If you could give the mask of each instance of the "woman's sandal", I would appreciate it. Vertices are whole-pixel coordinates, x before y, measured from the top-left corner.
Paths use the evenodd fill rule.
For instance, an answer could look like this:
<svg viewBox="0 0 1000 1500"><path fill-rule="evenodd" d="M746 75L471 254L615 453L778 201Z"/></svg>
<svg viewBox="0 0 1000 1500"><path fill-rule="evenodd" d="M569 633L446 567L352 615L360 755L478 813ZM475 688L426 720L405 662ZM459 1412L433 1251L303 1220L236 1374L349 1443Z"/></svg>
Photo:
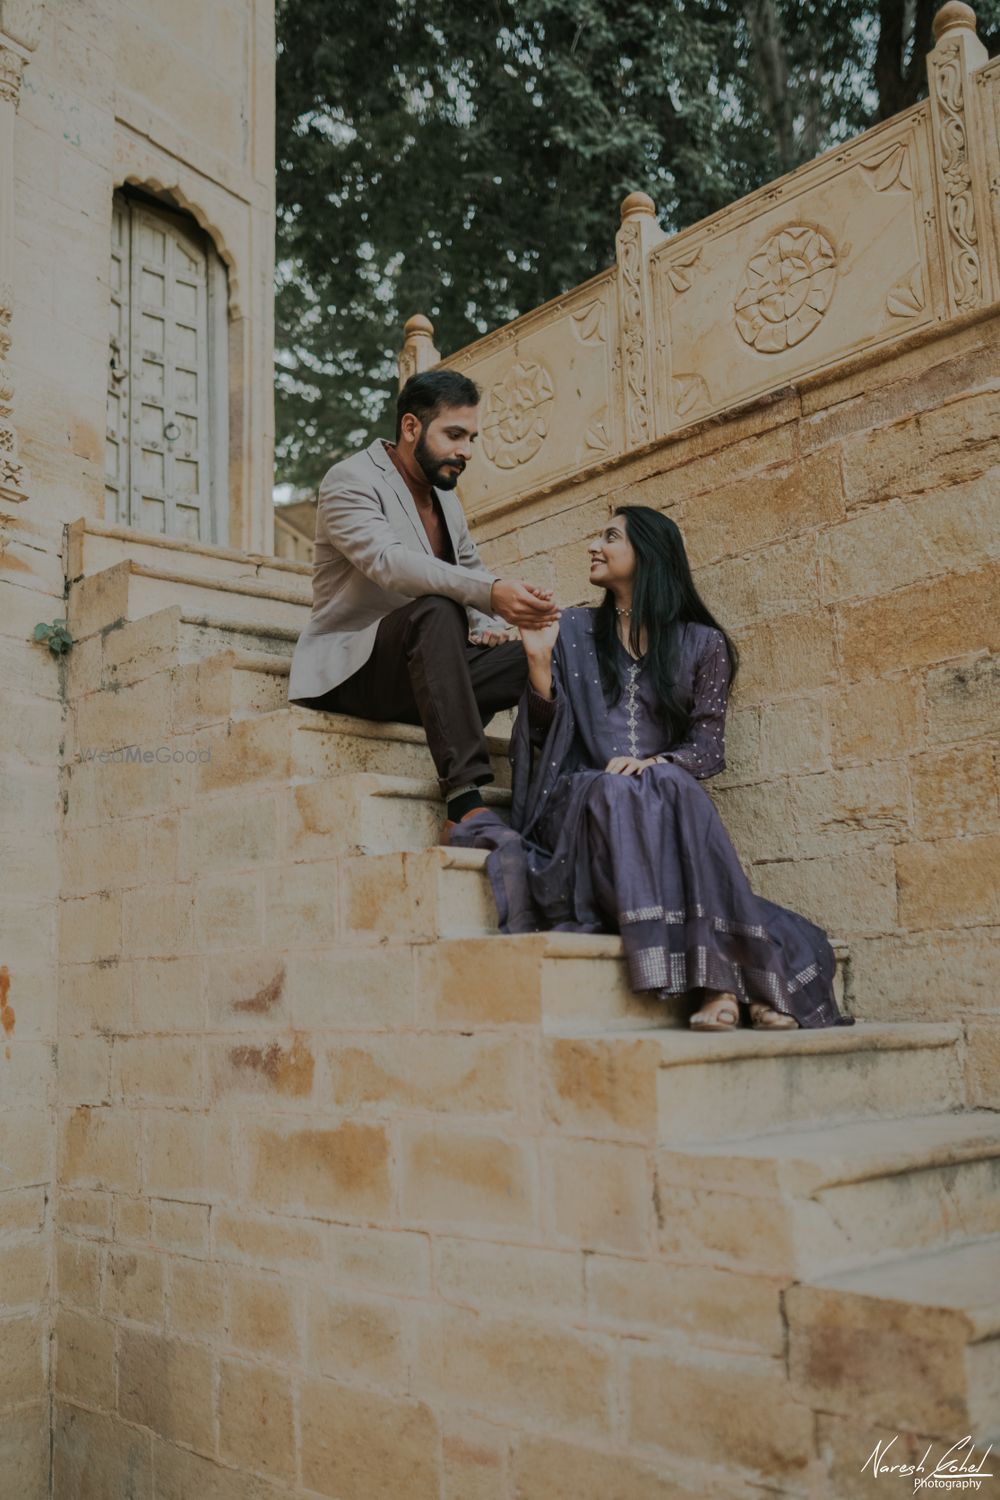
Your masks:
<svg viewBox="0 0 1000 1500"><path fill-rule="evenodd" d="M752 1029L769 1030L775 1030L798 1029L798 1022L790 1015L780 1012L763 1002L752 1002L749 1008L750 1020Z"/></svg>
<svg viewBox="0 0 1000 1500"><path fill-rule="evenodd" d="M739 1028L739 1010L738 1003L734 997L719 998L711 1003L717 1006L701 1020L702 1011L695 1012L689 1019L689 1028L698 1031L709 1031L713 1032L726 1031Z"/></svg>

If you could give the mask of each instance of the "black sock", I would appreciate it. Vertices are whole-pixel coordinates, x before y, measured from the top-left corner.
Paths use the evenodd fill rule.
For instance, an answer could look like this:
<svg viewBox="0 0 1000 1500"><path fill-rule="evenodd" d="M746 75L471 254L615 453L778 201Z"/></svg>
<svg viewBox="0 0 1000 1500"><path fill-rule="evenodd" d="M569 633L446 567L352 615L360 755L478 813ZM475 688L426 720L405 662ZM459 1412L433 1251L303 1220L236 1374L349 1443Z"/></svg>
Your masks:
<svg viewBox="0 0 1000 1500"><path fill-rule="evenodd" d="M447 801L447 818L454 822L458 822L469 812L485 806L479 788L473 788L468 790L462 791Z"/></svg>

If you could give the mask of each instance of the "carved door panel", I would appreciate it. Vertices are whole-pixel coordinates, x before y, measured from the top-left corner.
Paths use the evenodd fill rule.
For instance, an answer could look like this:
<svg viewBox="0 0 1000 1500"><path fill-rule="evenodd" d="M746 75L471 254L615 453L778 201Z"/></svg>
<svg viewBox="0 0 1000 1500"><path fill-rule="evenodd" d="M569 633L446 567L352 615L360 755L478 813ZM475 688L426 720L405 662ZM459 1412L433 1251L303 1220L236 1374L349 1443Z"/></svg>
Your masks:
<svg viewBox="0 0 1000 1500"><path fill-rule="evenodd" d="M109 385L108 484L118 521L149 531L209 542L216 540L219 531L213 513L212 435L211 427L210 256L198 229L179 216L124 197L117 199L112 260L112 349Z"/></svg>
<svg viewBox="0 0 1000 1500"><path fill-rule="evenodd" d="M116 196L113 207L110 316L110 337L105 458L106 517L119 524L129 524L130 512L129 483L129 389L128 372L130 339L129 272L129 226L127 205Z"/></svg>

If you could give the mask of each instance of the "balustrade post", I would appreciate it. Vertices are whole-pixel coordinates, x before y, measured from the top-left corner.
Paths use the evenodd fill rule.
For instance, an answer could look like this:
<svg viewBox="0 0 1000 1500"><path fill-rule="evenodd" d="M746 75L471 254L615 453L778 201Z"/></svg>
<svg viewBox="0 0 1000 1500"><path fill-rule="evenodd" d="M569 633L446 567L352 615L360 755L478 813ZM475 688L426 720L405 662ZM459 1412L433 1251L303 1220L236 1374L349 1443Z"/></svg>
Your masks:
<svg viewBox="0 0 1000 1500"><path fill-rule="evenodd" d="M951 315L967 312L992 300L994 273L988 243L991 232L988 173L985 157L985 136L973 74L989 60L987 50L976 34L976 15L970 6L953 0L938 11L933 22L936 45L927 58L935 171L935 190Z"/></svg>
<svg viewBox="0 0 1000 1500"><path fill-rule="evenodd" d="M398 362L400 388L412 375L431 369L440 362L441 356L433 341L434 329L431 321L421 314L416 314L409 318L404 326L404 342Z"/></svg>
<svg viewBox="0 0 1000 1500"><path fill-rule="evenodd" d="M641 446L657 435L654 414L654 373L653 360L655 345L651 288L648 262L650 251L667 238L657 223L654 201L645 193L635 192L628 195L621 204L621 224L616 237L622 390L626 451Z"/></svg>

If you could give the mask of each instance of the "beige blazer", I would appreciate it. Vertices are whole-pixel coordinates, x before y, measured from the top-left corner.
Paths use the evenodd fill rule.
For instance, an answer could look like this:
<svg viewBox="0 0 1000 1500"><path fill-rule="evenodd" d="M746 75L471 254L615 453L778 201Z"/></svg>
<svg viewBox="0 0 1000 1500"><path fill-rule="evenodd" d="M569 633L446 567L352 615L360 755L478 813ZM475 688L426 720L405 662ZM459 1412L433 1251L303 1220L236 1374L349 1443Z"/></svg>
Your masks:
<svg viewBox="0 0 1000 1500"><path fill-rule="evenodd" d="M484 569L456 494L436 490L457 563L446 563L435 557L411 495L380 439L366 449L339 462L328 471L320 487L317 515L311 616L296 645L291 665L289 697L293 702L321 695L340 684L362 667L372 653L379 620L419 596L434 594L454 599L467 608L471 630L507 629L506 623L489 615L493 575Z"/></svg>

